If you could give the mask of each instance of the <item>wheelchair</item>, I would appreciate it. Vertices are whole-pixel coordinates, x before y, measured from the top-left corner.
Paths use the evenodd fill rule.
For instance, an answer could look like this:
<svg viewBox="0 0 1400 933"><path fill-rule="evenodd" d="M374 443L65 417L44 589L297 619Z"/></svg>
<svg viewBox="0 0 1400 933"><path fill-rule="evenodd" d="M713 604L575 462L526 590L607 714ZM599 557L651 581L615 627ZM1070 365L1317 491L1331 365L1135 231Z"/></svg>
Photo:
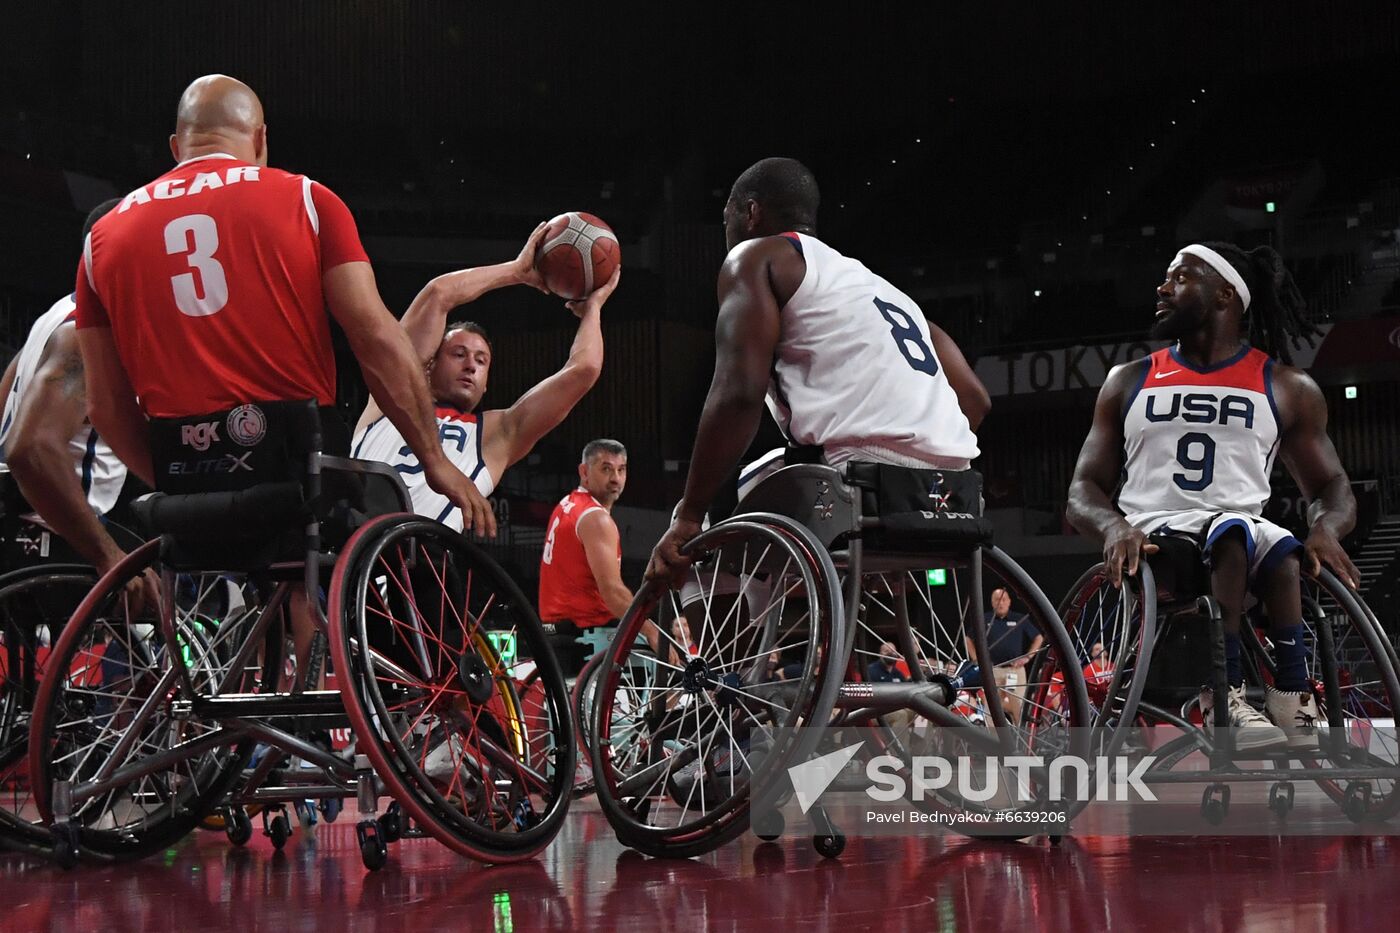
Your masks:
<svg viewBox="0 0 1400 933"><path fill-rule="evenodd" d="M1142 779L1145 784L1205 784L1199 810L1208 823L1221 825L1229 813L1231 783L1269 783L1268 809L1285 819L1295 804L1295 782L1313 782L1355 823L1383 822L1400 810L1400 755L1395 728L1400 691L1395 650L1371 609L1325 567L1315 579L1302 578L1302 617L1309 683L1324 721L1317 724L1317 739L1305 747L1235 750L1228 726L1224 636L1220 607L1210 593L1209 571L1196 544L1177 536L1151 536L1160 551L1144 558L1136 577L1124 577L1121 591L1107 583L1103 563L1084 572L1059 607L1085 670L1098 754L1152 754L1155 760ZM1275 670L1267 648L1267 620L1261 604L1248 609L1240 627L1246 695L1258 709ZM1206 730L1201 708L1202 689L1212 692L1211 732ZM1174 737L1154 746L1158 730Z"/></svg>
<svg viewBox="0 0 1400 933"><path fill-rule="evenodd" d="M39 819L30 790L27 763L30 715L34 698L51 650L70 614L98 579L95 571L29 507L8 471L0 463L0 846L23 851L47 852L50 838ZM129 550L141 544L139 537L110 517L105 526L120 546Z"/></svg>
<svg viewBox="0 0 1400 933"><path fill-rule="evenodd" d="M216 814L234 843L252 835L245 806L261 805L266 833L279 849L291 832L283 807L289 801L356 799L358 841L366 868L379 869L409 820L459 854L490 863L531 858L551 842L567 813L575 750L564 681L530 601L496 563L458 532L409 513L410 499L390 467L323 454L321 412L312 402L263 402L195 418L152 420L151 435L158 490L133 505L152 537L87 592L58 639L34 700L28 763L35 808L53 835L53 854L60 863L141 858L174 843ZM289 679L284 651L298 612L316 627L308 657ZM526 658L537 673L535 691L523 699L515 673ZM326 739L332 729L352 730L353 751L335 753ZM153 606L131 584L148 572L159 581ZM318 689L327 647L338 690ZM509 643L519 656L504 659L495 645ZM394 801L381 817L377 801L386 794Z"/></svg>
<svg viewBox="0 0 1400 933"><path fill-rule="evenodd" d="M678 591L650 581L639 591L600 666L585 735L600 805L621 843L651 856L689 857L713 850L749 830L755 804L787 795L787 767L811 755L823 726L857 732L876 749L906 755L931 746L943 754L1033 754L1042 749L1088 752L1088 729L1089 705L1072 640L1045 595L1009 557L991 544L991 525L981 514L980 476L866 464L797 463L774 471L746 495L731 517L711 525L686 547L692 564ZM983 610L990 590L1005 586L1044 638L1012 703L994 679ZM930 795L914 794L914 805L948 811L1007 811L1030 805L1004 795L982 802L948 788ZM907 682L865 682L864 665L886 640L896 644L909 673ZM836 858L846 839L818 804L808 812L818 853ZM647 618L660 621L664 658L638 646L638 635ZM764 840L784 832L776 810L751 828ZM687 620L691 644L677 642L664 620L679 616Z"/></svg>

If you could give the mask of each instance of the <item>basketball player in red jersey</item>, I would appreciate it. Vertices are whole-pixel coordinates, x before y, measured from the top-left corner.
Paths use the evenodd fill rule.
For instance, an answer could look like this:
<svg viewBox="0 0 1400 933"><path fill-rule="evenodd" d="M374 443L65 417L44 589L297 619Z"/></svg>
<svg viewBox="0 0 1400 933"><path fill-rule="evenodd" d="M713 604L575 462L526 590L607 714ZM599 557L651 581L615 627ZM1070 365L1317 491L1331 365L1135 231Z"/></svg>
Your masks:
<svg viewBox="0 0 1400 933"><path fill-rule="evenodd" d="M1118 586L1124 573L1135 574L1143 555L1159 550L1148 535L1185 535L1200 546L1210 565L1212 593L1223 613L1230 714L1240 748L1315 744L1318 709L1307 677L1300 597L1301 555L1310 574L1325 565L1354 589L1360 576L1339 542L1355 526L1356 506L1347 477L1327 432L1327 408L1318 386L1306 373L1291 366L1290 341L1310 335L1300 294L1277 252L1266 246L1246 252L1228 242L1185 246L1173 260L1160 287L1152 337L1177 340L1176 345L1113 369L1103 386L1069 492L1067 517L1081 532L1102 538L1109 579ZM1277 673L1266 703L1266 720L1244 698L1240 627L1247 587L1259 594L1267 611ZM1270 494L1269 474L1278 455L1311 503L1306 543L1260 517Z"/></svg>
<svg viewBox="0 0 1400 933"><path fill-rule="evenodd" d="M620 535L610 511L625 487L627 475L627 452L621 442L600 438L585 445L579 470L580 485L557 505L550 518L540 566L540 618L554 625L556 638L555 649L567 673L576 673L584 660L575 640L578 631L605 625L622 618L634 596L622 580Z"/></svg>
<svg viewBox="0 0 1400 933"><path fill-rule="evenodd" d="M155 488L146 418L191 416L228 409L246 402L315 399L321 407L324 450L340 456L348 452L348 433L335 410L335 371L327 308L342 327L370 389L420 460L426 482L460 507L467 526L493 536L496 524L488 501L442 453L425 378L403 329L383 304L351 214L339 197L311 179L268 167L267 130L260 101L248 86L225 75L199 77L182 94L170 146L177 167L133 192L94 226L85 243L75 287L78 339L88 382L88 408L91 425L136 475ZM300 592L293 603L295 654L305 659L313 632Z"/></svg>
<svg viewBox="0 0 1400 933"><path fill-rule="evenodd" d="M182 94L170 146L177 167L132 193L89 234L76 279L77 328L88 383L91 424L136 474L154 486L145 419L149 417L180 417L226 409L247 402L315 398L324 410L335 404L335 371L326 308L343 328L371 390L420 458L428 483L461 506L469 525L493 534L495 525L489 505L467 478L446 459L438 443L427 386L406 335L381 301L352 217L339 197L310 179L268 167L267 131L259 98L243 83L219 74L198 79ZM328 452L345 453L345 430L326 429Z"/></svg>

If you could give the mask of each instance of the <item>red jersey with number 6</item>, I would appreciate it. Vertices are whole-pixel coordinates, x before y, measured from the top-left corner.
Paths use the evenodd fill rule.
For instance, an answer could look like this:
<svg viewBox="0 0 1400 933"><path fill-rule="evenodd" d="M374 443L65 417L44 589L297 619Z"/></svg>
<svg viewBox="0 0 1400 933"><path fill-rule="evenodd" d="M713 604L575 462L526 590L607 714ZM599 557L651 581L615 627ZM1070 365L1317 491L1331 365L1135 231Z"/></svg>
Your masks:
<svg viewBox="0 0 1400 933"><path fill-rule="evenodd" d="M335 367L322 284L324 272L346 262L367 261L352 217L341 199L311 179L218 154L188 160L154 181L128 194L119 206L97 222L86 241L76 280L77 327L110 327L119 357L145 412L149 417L178 417L220 410L246 402L312 398L322 405L335 404Z"/></svg>
<svg viewBox="0 0 1400 933"><path fill-rule="evenodd" d="M570 621L582 629L606 624L616 618L602 599L577 530L577 524L586 514L607 510L583 488L578 488L560 501L551 515L540 567L540 619L546 622ZM621 561L620 541L617 557Z"/></svg>

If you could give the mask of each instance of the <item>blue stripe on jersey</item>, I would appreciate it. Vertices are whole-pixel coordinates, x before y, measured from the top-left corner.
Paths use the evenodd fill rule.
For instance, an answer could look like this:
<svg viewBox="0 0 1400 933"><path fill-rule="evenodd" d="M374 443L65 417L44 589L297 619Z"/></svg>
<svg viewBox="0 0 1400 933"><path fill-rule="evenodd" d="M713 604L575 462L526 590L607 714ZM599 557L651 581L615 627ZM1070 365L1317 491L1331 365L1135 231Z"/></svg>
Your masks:
<svg viewBox="0 0 1400 933"><path fill-rule="evenodd" d="M366 428L354 450L351 455L352 458L359 458L360 451L369 438L370 434L376 426L386 419L387 416L381 414L381 417L370 423Z"/></svg>
<svg viewBox="0 0 1400 933"><path fill-rule="evenodd" d="M476 451L478 462L475 468L469 478L474 482L477 476L484 467L484 459L482 453L482 436L484 432L484 418L480 416L476 416Z"/></svg>
<svg viewBox="0 0 1400 933"><path fill-rule="evenodd" d="M1263 376L1265 393L1272 411L1277 431L1280 437L1282 433L1282 421L1280 416L1273 389L1273 378L1275 362L1272 358L1264 364Z"/></svg>
<svg viewBox="0 0 1400 933"><path fill-rule="evenodd" d="M1169 353L1173 360L1191 371L1200 374L1206 374L1216 372L1229 367L1241 361L1253 348L1245 343L1235 355L1221 362L1205 367L1197 367L1186 360L1179 354L1176 345L1170 348Z"/></svg>
<svg viewBox="0 0 1400 933"><path fill-rule="evenodd" d="M444 523L446 519L453 509L457 507L454 503L449 502L435 519L439 523Z"/></svg>
<svg viewBox="0 0 1400 933"><path fill-rule="evenodd" d="M92 481L92 469L95 459L98 436L95 430L90 430L86 451L82 463L82 488L85 495L89 492Z"/></svg>
<svg viewBox="0 0 1400 933"><path fill-rule="evenodd" d="M804 249L799 236L794 232L788 232L780 235L791 243L799 255L805 257Z"/></svg>

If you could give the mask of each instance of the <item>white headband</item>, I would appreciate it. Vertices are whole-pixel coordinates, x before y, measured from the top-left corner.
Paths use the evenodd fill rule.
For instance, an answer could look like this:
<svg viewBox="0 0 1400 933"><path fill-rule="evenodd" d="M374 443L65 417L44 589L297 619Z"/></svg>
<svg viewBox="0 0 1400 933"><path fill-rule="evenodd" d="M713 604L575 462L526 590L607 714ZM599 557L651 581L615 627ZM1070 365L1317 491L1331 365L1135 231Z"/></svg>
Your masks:
<svg viewBox="0 0 1400 933"><path fill-rule="evenodd" d="M1242 277L1232 264L1217 252L1203 245L1193 244L1181 248L1173 261L1172 265L1178 264L1183 255L1189 254L1203 260L1235 288L1242 301L1243 310L1247 311L1251 302L1251 294Z"/></svg>

